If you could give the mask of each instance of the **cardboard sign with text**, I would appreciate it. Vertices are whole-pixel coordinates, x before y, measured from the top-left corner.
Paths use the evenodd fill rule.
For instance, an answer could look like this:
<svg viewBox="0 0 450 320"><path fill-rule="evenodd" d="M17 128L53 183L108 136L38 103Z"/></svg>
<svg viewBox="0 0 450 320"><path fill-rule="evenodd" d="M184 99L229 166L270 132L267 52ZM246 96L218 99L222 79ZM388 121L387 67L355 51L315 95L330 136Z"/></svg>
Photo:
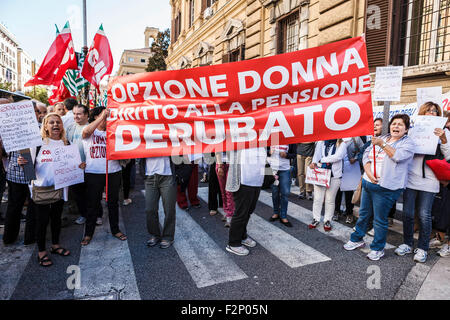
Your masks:
<svg viewBox="0 0 450 320"><path fill-rule="evenodd" d="M78 148L76 145L69 145L65 146L56 147L52 149L52 161L54 173L55 190L84 182L84 171L78 167L82 163Z"/></svg>

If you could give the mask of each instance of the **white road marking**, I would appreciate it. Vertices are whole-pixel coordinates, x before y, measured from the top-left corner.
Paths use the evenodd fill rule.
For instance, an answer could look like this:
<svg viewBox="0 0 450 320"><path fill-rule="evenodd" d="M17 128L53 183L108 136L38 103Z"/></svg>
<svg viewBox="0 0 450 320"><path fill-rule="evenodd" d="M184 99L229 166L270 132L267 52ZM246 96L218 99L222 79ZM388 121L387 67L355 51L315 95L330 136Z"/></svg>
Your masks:
<svg viewBox="0 0 450 320"><path fill-rule="evenodd" d="M263 247L291 268L294 268L311 264L323 262L332 260L330 258L318 251L300 241L286 232L280 229L271 223L265 220L256 214L252 214L247 227L247 231L250 237L257 241L257 243ZM208 192L207 188L199 188L198 196L207 202ZM218 211L222 211L220 207Z"/></svg>
<svg viewBox="0 0 450 320"><path fill-rule="evenodd" d="M81 288L73 290L75 299L103 299L104 296L112 294L119 294L121 300L141 300L138 288L132 260L127 241L122 241L112 236L110 231L107 211L103 216L103 225L97 226L92 240L90 244L81 248L79 264L81 276ZM119 225L122 232L127 234L121 218L119 218Z"/></svg>
<svg viewBox="0 0 450 320"><path fill-rule="evenodd" d="M189 213L181 209L176 204L176 221L175 240L173 245L184 265L198 288L201 288L231 281L241 280L249 277L239 267L225 251L225 243L224 248L220 248L202 228L191 218ZM164 212L161 199L159 205L159 218L161 224L164 220ZM145 194L145 190L141 191Z"/></svg>

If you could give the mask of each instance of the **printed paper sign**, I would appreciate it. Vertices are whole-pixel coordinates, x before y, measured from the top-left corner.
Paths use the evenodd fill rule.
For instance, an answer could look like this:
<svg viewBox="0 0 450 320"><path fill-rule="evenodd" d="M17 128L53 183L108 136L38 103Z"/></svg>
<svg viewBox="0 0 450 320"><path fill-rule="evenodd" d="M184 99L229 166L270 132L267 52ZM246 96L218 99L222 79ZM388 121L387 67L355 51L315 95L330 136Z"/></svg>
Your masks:
<svg viewBox="0 0 450 320"><path fill-rule="evenodd" d="M426 154L435 155L439 137L434 134L434 128L443 128L446 122L447 118L434 116L416 116L414 123L414 127L410 129L408 135L412 138L416 145L415 153L420 154Z"/></svg>
<svg viewBox="0 0 450 320"><path fill-rule="evenodd" d="M189 69L142 73L114 78L108 85L108 106L111 111L107 124L108 159L124 159L205 153L306 142L372 134L373 128L371 90L365 40L362 36L308 49L256 59Z"/></svg>
<svg viewBox="0 0 450 320"><path fill-rule="evenodd" d="M425 103L430 101L436 103L440 106L442 112L443 97L442 94L442 87L440 86L438 87L417 88L417 107L418 109Z"/></svg>
<svg viewBox="0 0 450 320"><path fill-rule="evenodd" d="M80 156L78 148L76 145L70 145L64 146L56 147L52 149L53 168L54 172L55 190L84 182L84 171L78 167L82 163Z"/></svg>
<svg viewBox="0 0 450 320"><path fill-rule="evenodd" d="M330 169L320 168L312 169L308 167L307 168L305 180L305 183L309 184L313 184L321 186L329 187L331 176L331 171Z"/></svg>
<svg viewBox="0 0 450 320"><path fill-rule="evenodd" d="M0 133L5 150L8 152L16 151L42 145L42 140L33 105L31 101L28 100L15 103L0 105Z"/></svg>
<svg viewBox="0 0 450 320"><path fill-rule="evenodd" d="M402 84L403 66L392 66L388 67L377 67L375 81L374 94L373 101L400 101L401 95Z"/></svg>

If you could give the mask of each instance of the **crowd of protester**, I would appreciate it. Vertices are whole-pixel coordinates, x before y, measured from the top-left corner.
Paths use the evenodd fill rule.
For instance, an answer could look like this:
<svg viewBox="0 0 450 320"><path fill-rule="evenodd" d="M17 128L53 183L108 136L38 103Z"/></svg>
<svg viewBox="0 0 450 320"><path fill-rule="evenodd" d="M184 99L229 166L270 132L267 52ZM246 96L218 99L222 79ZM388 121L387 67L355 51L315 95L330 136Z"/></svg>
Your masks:
<svg viewBox="0 0 450 320"><path fill-rule="evenodd" d="M155 157L144 159L106 160L106 122L110 111L104 107L88 108L71 98L49 107L37 101L33 103L42 138L42 146L29 149L36 177L32 180L26 176L24 168L29 162L21 151L6 153L1 144L0 197L7 201L6 212L0 215L0 226L4 226L3 243L7 245L15 243L18 238L21 220L25 220L24 245L37 243L39 265L47 267L53 264L48 252L67 257L71 252L60 244L61 223L65 204L69 199L75 203L79 214L74 223L85 226L81 245L88 246L92 240L97 226L102 224L103 211L102 199L107 198L106 204L111 235L123 242L128 238L119 228L119 200L122 189L124 207L132 204L130 192L134 185L137 167L145 179L145 211L149 247L169 248L173 243L176 226L176 207L188 211L201 206L198 194L199 181L208 185L208 208L210 217L222 212L224 227L229 228L229 240L225 250L238 255L247 255L256 242L247 235L247 225L257 203L261 188L268 187L272 190L273 211L269 219L270 223L278 221L285 227L292 228L292 223L288 219L288 199L293 185L298 184L298 198L303 201L312 201L312 217L308 229L320 228L321 220L324 231L330 232L337 221L355 228L343 249L352 250L366 246L363 237L368 234L374 237L367 258L378 261L384 254L388 230L396 212L396 202L402 200L403 243L394 250L399 257L414 253L414 261L425 263L430 248L439 248L438 255L449 258L450 200L449 181L439 181L426 161L432 159L450 159L450 114L442 114L439 105L429 102L419 107L419 115L447 117L446 128L435 128L434 134L440 138L435 155L415 154L414 139L407 135L411 125L409 116L404 114L394 115L389 122L389 133L382 135L383 119L377 118L374 122L374 135L296 144L254 148L208 154L186 155L175 161L175 157ZM52 170L52 147L68 145L77 145L81 159L80 168L84 170L84 182L55 191ZM307 172L318 168L328 169L332 172L328 186L305 183ZM160 225L158 211L161 199L165 221ZM51 248L47 251L46 236L49 223L51 235ZM415 249L413 236L417 229L420 235ZM0 104L10 103L9 99L0 99ZM21 215L26 205L26 216Z"/></svg>

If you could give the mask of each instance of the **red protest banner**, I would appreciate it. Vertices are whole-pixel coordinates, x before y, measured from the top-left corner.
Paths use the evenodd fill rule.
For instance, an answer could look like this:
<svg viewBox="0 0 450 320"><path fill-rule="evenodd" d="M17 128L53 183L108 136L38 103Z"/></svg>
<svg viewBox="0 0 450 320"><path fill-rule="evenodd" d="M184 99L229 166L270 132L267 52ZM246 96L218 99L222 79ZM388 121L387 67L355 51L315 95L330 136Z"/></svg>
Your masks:
<svg viewBox="0 0 450 320"><path fill-rule="evenodd" d="M120 159L201 153L239 149L251 146L277 145L373 134L373 118L368 67L365 41L363 37L357 37L314 48L259 59L188 69L136 74L115 78L108 85L108 106L111 110L107 128L107 151L109 159Z"/></svg>

